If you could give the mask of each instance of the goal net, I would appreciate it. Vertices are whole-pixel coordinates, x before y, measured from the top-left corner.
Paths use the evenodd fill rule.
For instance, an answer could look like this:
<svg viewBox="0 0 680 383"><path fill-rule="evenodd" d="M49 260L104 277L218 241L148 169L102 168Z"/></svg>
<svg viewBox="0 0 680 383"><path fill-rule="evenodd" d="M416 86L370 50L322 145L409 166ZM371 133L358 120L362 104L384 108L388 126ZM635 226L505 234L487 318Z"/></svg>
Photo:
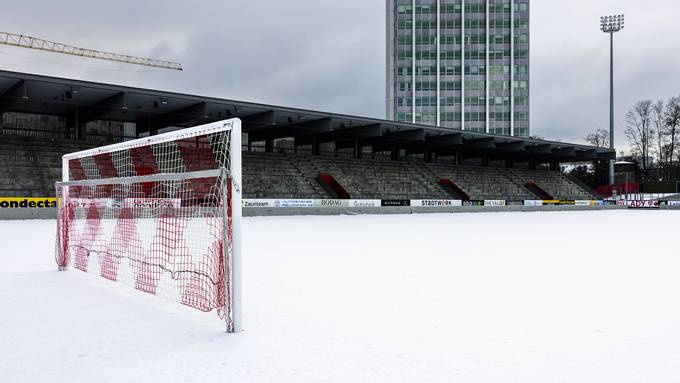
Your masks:
<svg viewBox="0 0 680 383"><path fill-rule="evenodd" d="M58 212L56 250L56 261L61 271L70 267L89 273L96 274L109 280L123 283L143 292L164 297L205 312L213 311L226 320L228 332L240 331L240 230L241 208L241 120L233 119L65 155L63 159L63 181L57 183Z"/></svg>

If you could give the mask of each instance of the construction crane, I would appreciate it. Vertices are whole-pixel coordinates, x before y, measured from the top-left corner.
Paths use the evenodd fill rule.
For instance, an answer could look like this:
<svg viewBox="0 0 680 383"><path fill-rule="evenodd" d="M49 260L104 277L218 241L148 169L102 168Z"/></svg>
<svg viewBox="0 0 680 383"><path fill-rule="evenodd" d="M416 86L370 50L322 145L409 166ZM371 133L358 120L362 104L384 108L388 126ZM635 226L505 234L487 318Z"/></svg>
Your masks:
<svg viewBox="0 0 680 383"><path fill-rule="evenodd" d="M87 49L24 35L10 33L4 32L0 32L0 45L5 45L51 52L69 55L98 59L157 68L182 71L182 64L175 62L165 61L139 57Z"/></svg>

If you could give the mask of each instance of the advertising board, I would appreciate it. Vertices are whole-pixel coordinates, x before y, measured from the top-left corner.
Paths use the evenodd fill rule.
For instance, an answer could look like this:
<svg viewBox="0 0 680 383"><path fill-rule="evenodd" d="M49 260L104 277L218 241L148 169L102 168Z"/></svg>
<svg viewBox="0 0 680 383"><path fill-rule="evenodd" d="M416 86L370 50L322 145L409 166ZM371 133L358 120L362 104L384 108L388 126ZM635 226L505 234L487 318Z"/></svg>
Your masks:
<svg viewBox="0 0 680 383"><path fill-rule="evenodd" d="M381 206L384 207L406 207L410 206L410 200L382 200L381 202Z"/></svg>
<svg viewBox="0 0 680 383"><path fill-rule="evenodd" d="M628 208L633 209L658 209L662 206L661 205L659 201L645 200L637 200L633 201L626 201Z"/></svg>
<svg viewBox="0 0 680 383"><path fill-rule="evenodd" d="M426 207L430 208L445 207L459 207L463 206L463 200L411 200L411 206L416 207Z"/></svg>

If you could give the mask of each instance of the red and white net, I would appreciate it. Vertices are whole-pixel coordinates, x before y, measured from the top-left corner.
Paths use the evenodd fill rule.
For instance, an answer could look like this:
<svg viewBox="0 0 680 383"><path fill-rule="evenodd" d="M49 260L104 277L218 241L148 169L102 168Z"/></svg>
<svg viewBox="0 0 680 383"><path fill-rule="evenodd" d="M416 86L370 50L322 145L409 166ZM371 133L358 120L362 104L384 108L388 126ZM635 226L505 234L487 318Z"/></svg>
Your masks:
<svg viewBox="0 0 680 383"><path fill-rule="evenodd" d="M202 311L215 311L233 327L232 293L232 225L230 143L231 129L204 134L194 131L190 134L177 134L176 138L160 140L146 145L143 139L87 153L67 156L69 181L56 184L59 205L56 250L56 260L60 269L71 267L128 285L143 292L164 297Z"/></svg>

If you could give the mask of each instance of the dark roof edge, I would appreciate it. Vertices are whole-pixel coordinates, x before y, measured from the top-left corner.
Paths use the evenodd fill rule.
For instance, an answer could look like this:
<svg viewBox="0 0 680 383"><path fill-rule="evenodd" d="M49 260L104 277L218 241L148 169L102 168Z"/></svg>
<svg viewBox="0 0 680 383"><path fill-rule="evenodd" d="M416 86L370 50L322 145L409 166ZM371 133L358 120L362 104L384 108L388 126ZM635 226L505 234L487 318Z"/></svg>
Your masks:
<svg viewBox="0 0 680 383"><path fill-rule="evenodd" d="M360 120L369 124L376 123L388 125L392 124L415 129L426 129L447 134L455 133L470 134L481 138L488 137L514 141L522 141L538 145L547 144L558 146L569 146L579 150L595 150L601 153L612 153L615 149L603 148L566 142L545 140L538 140L530 138L499 135L459 130L426 125L414 124L370 117L358 116L339 113L280 106L276 105L234 100L209 96L204 96L142 88L130 86L96 82L85 80L72 79L28 73L0 70L0 77L19 79L73 86L106 89L115 91L142 94L180 98L188 100L218 103L228 103L248 107L275 110L280 112L301 113L312 115L317 115L321 118L327 117L350 120Z"/></svg>

